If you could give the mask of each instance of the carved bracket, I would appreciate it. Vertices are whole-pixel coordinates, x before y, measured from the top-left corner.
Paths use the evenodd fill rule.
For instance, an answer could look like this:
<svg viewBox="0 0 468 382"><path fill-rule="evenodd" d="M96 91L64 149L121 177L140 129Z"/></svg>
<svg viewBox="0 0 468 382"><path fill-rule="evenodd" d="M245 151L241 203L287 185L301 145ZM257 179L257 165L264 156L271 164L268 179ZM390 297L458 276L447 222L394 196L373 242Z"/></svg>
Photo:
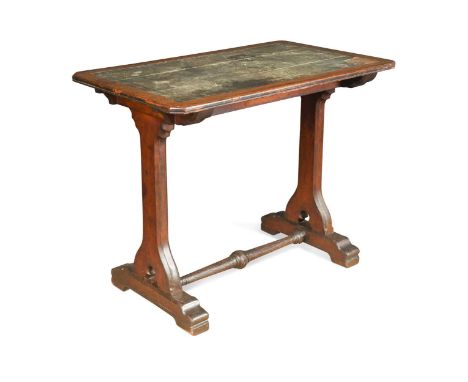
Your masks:
<svg viewBox="0 0 468 382"><path fill-rule="evenodd" d="M352 88L356 87L361 86L371 81L376 77L377 73L373 73L369 74L344 80L340 82L340 86L343 87Z"/></svg>
<svg viewBox="0 0 468 382"><path fill-rule="evenodd" d="M174 128L175 121L174 116L162 112L142 103L109 93L103 91L99 89L95 89L96 93L101 93L105 95L111 105L116 104L127 107L130 109L133 118L138 125L137 119L143 123L142 119L146 119L145 123L150 123L150 120L158 121L159 128L158 137L162 139L165 139L169 137L171 132Z"/></svg>
<svg viewBox="0 0 468 382"><path fill-rule="evenodd" d="M104 91L96 88L94 92L105 95L111 105L117 104L128 107L132 110L158 117L163 120L166 124L171 125L177 124L178 125L187 125L199 123L205 119L213 115L214 109L201 111L202 112L195 112L187 114L175 114L175 115L164 113L147 105L110 93ZM161 135L161 138L167 138L170 134L170 130L164 130Z"/></svg>
<svg viewBox="0 0 468 382"><path fill-rule="evenodd" d="M174 116L175 120L175 123L179 125L187 125L199 123L206 119L207 118L212 116L214 111L214 109L210 109L212 110L208 110L186 114L179 114Z"/></svg>

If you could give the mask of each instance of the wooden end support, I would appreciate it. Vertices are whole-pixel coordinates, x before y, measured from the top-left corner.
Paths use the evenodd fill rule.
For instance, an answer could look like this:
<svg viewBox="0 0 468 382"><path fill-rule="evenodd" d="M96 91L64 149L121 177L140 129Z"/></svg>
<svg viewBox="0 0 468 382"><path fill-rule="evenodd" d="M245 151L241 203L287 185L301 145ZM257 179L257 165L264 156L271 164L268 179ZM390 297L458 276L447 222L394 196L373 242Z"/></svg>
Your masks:
<svg viewBox="0 0 468 382"><path fill-rule="evenodd" d="M298 183L295 191L287 204L285 211L269 214L262 217L261 229L271 234L281 233L290 234L302 228L306 233L303 241L328 253L334 263L348 268L359 263L359 249L351 243L348 238L335 232L333 228L331 216L322 194L322 166L324 123L324 111L325 103L334 91L326 91L301 97L301 115L299 153ZM342 84L349 87L357 86L371 80L376 76L369 75Z"/></svg>

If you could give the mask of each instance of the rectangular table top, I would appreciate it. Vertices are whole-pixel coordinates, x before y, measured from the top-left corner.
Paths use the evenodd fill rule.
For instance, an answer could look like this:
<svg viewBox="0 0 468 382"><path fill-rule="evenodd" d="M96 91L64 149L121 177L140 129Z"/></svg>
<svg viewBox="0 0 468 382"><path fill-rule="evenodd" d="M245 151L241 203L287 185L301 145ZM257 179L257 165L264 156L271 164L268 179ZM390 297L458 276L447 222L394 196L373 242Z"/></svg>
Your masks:
<svg viewBox="0 0 468 382"><path fill-rule="evenodd" d="M170 114L185 114L214 108L260 97L267 97L279 92L291 91L297 89L311 89L315 86L329 82L335 82L384 70L394 67L394 62L390 60L333 50L286 41L274 41L265 43L198 54L127 65L77 72L73 77L74 81L87 85L106 92L142 102Z"/></svg>

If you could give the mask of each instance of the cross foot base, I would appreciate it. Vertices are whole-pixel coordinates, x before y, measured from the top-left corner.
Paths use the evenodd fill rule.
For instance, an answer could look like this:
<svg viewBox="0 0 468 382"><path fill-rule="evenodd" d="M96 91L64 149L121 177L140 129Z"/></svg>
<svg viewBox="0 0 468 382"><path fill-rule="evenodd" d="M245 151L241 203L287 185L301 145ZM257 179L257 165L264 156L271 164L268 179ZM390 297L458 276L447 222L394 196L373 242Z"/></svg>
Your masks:
<svg viewBox="0 0 468 382"><path fill-rule="evenodd" d="M355 265L359 262L359 249L351 243L347 237L334 232L330 234L322 234L314 231L308 226L307 221L296 223L291 222L284 217L284 212L269 213L261 218L261 229L264 231L273 235L280 233L289 235L295 232L299 229L303 229L306 233L303 242L322 250L329 254L332 262L348 268Z"/></svg>
<svg viewBox="0 0 468 382"><path fill-rule="evenodd" d="M197 335L206 331L209 329L208 314L200 305L197 299L182 291L178 296L172 296L161 290L148 279L137 274L133 269L133 264L126 264L112 269L112 282L115 286L123 291L130 289L156 305L172 316L175 320L177 325L188 332L192 335Z"/></svg>

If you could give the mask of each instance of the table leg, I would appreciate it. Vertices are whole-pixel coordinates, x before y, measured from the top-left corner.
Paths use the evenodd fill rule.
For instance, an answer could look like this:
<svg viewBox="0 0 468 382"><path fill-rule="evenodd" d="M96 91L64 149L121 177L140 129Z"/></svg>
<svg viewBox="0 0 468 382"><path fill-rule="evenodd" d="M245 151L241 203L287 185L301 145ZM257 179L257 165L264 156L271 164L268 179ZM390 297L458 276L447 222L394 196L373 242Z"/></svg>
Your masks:
<svg viewBox="0 0 468 382"><path fill-rule="evenodd" d="M140 134L142 169L143 219L143 239L133 264L123 265L112 270L112 281L114 285L123 290L131 289L154 303L174 317L178 325L192 334L198 334L208 329L208 313L200 307L198 300L183 291L177 267L170 250L168 239L167 185L166 174L166 140L174 126L165 122L163 117L156 114L148 114L132 108L132 115Z"/></svg>
<svg viewBox="0 0 468 382"><path fill-rule="evenodd" d="M288 235L294 232L300 227L304 228L307 233L304 242L316 247L328 253L332 261L345 267L351 267L359 262L359 249L352 244L347 237L334 232L331 217L322 195L321 186L322 168L324 110L325 102L334 91L333 90L302 96L301 105L300 143L299 150L299 171L297 188L287 205L285 211L269 214L262 217L262 230L272 234L283 233Z"/></svg>

